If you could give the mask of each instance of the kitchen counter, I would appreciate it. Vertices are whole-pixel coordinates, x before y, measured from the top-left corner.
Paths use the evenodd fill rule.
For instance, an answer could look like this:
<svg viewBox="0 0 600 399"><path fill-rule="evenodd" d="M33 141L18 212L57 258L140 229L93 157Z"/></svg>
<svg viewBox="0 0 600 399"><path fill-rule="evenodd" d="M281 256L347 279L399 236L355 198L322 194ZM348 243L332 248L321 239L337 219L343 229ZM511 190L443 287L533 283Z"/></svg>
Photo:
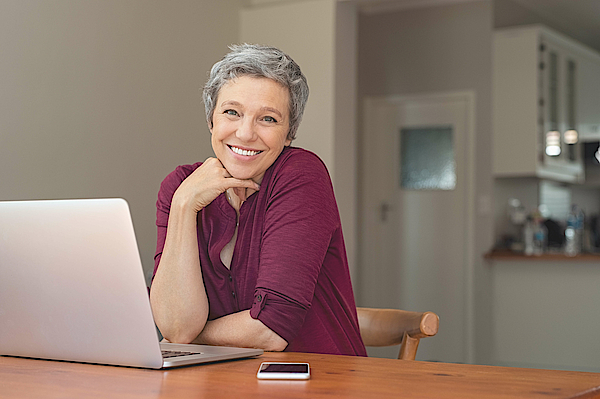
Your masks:
<svg viewBox="0 0 600 399"><path fill-rule="evenodd" d="M600 363L598 359L600 344L598 337L600 330L599 306L600 302L600 254L585 253L574 257L569 257L559 253L530 256L505 250L490 252L485 256L491 281L491 312L492 341L490 345L491 364L507 366L561 369L600 372Z"/></svg>
<svg viewBox="0 0 600 399"><path fill-rule="evenodd" d="M584 253L574 256L568 256L562 253L547 253L540 255L526 255L523 253L506 250L492 250L484 256L485 259L507 261L570 261L568 262L577 261L591 262L600 261L600 253Z"/></svg>

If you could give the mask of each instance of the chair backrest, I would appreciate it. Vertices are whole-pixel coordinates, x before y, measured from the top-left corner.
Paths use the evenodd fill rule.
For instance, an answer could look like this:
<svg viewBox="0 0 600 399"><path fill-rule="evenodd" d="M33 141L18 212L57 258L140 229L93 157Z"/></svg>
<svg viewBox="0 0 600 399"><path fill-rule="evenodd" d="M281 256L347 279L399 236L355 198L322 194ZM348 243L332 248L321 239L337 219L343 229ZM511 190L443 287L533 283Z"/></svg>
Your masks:
<svg viewBox="0 0 600 399"><path fill-rule="evenodd" d="M363 308L357 308L359 326L363 341L366 346L386 346L401 345L398 359L409 360L415 360L417 349L421 338L433 336L438 333L439 319L438 315L432 312L416 312L393 309L385 309Z"/></svg>

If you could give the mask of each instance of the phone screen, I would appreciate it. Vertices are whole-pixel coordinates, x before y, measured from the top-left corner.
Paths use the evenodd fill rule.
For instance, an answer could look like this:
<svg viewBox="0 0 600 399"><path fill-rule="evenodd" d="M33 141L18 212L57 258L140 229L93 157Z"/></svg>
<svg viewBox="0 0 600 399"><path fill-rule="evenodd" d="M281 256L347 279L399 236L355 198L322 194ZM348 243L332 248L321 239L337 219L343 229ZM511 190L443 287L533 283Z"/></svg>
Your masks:
<svg viewBox="0 0 600 399"><path fill-rule="evenodd" d="M260 372L267 373L308 373L309 366L305 363L266 363L261 366Z"/></svg>
<svg viewBox="0 0 600 399"><path fill-rule="evenodd" d="M310 378L310 368L308 363L263 362L260 366L257 375L258 379L283 379L302 380L306 380Z"/></svg>

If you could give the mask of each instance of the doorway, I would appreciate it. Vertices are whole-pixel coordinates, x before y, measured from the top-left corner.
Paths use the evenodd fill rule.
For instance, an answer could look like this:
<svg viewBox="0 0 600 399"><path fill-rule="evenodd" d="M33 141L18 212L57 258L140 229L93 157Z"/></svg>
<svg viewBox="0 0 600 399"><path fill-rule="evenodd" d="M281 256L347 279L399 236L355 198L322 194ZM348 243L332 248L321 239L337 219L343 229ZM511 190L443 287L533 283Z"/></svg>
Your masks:
<svg viewBox="0 0 600 399"><path fill-rule="evenodd" d="M440 327L437 337L422 341L416 359L450 362L469 362L472 342L472 324L473 290L472 283L474 140L474 94L470 92L367 98L364 105L365 115L361 149L361 225L359 267L357 286L359 306L395 308L418 311L432 311L440 315ZM377 348L369 351L372 356L397 357L396 348Z"/></svg>

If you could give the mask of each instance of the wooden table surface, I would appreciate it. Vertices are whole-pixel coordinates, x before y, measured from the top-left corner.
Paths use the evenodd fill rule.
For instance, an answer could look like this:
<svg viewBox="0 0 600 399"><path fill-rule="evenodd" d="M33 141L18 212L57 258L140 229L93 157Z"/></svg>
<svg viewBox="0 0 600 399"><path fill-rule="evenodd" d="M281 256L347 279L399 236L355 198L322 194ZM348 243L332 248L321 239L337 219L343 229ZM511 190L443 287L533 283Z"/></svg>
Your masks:
<svg viewBox="0 0 600 399"><path fill-rule="evenodd" d="M221 397L256 398L379 398L383 397L414 398L600 398L600 373L593 373L421 362L387 359L295 353L266 353L260 357L165 370L151 370L4 357L0 357L0 398L216 398ZM257 380L256 373L261 361L310 362L312 375L310 381L269 381Z"/></svg>

